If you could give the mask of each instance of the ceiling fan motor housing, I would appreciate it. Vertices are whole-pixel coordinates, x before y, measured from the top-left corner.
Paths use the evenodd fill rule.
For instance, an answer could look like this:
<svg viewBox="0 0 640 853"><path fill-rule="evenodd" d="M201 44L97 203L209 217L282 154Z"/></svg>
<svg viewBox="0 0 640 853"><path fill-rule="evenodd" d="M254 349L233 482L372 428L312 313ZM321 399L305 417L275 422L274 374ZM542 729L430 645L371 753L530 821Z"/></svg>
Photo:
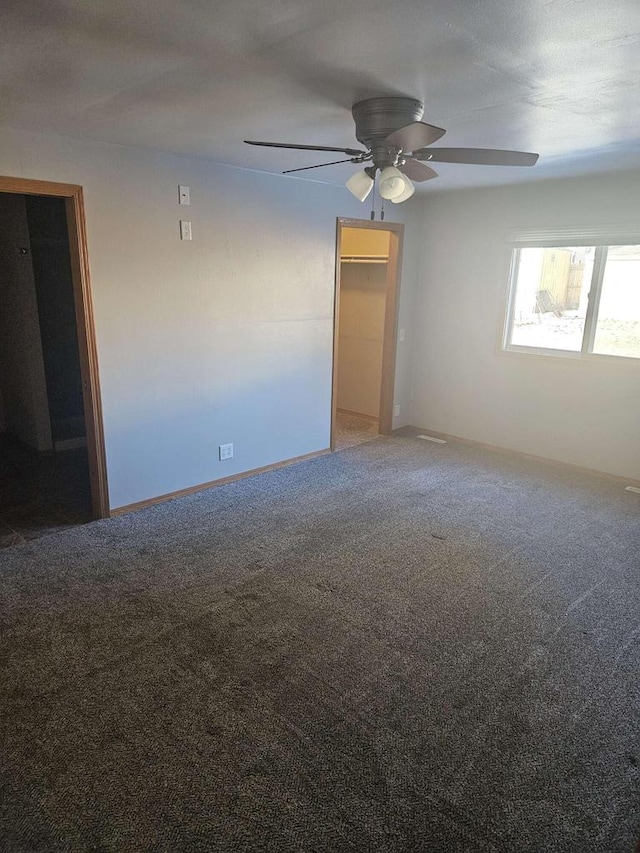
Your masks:
<svg viewBox="0 0 640 853"><path fill-rule="evenodd" d="M356 138L371 151L375 165L381 169L389 165L395 165L397 158L397 149L390 148L383 141L393 132L423 118L424 104L416 99L405 97L378 97L360 101L353 105L352 113L356 128Z"/></svg>

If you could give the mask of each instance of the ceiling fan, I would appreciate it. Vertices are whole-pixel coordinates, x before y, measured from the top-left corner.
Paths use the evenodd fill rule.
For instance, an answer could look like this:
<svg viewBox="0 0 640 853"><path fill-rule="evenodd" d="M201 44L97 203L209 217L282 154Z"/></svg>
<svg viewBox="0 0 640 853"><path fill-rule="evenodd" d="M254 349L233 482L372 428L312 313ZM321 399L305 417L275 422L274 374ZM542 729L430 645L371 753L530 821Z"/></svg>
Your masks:
<svg viewBox="0 0 640 853"><path fill-rule="evenodd" d="M363 203L371 192L379 171L378 188L381 197L395 203L403 202L412 196L415 190L412 182L421 182L437 177L438 173L424 162L464 163L478 165L505 166L533 166L538 159L539 154L506 150L473 148L429 148L447 132L441 128L422 122L424 106L420 100L404 97L377 97L360 101L353 105L352 112L356 127L356 137L366 150L361 149L245 140L250 145L280 148L343 153L349 158L306 167L284 170L283 175L348 162L359 164L371 161L371 165L352 175L346 182L346 187Z"/></svg>

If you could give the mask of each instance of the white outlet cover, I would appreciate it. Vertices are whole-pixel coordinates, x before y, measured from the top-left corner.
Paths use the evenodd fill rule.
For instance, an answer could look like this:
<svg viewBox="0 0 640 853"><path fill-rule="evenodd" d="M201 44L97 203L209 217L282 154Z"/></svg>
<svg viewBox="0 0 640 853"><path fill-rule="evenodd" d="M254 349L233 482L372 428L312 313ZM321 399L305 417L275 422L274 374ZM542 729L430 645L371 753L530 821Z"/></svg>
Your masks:
<svg viewBox="0 0 640 853"><path fill-rule="evenodd" d="M192 234L191 221L180 220L180 232L181 240L192 240Z"/></svg>
<svg viewBox="0 0 640 853"><path fill-rule="evenodd" d="M233 458L234 452L233 443L221 445L219 447L219 460L222 461Z"/></svg>
<svg viewBox="0 0 640 853"><path fill-rule="evenodd" d="M179 205L190 205L190 188L187 186L179 185Z"/></svg>

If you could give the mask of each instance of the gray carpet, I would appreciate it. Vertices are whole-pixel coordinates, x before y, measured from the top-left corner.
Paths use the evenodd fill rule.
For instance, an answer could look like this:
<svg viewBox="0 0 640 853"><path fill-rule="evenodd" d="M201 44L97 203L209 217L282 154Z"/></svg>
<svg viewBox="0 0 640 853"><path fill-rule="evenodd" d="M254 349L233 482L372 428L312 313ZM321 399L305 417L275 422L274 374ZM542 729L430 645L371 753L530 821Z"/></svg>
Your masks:
<svg viewBox="0 0 640 853"><path fill-rule="evenodd" d="M335 443L335 450L341 450L374 440L379 439L378 422L368 418L344 412L338 410L336 414L334 439Z"/></svg>
<svg viewBox="0 0 640 853"><path fill-rule="evenodd" d="M86 522L91 518L91 504L87 455L86 449L40 453L28 447L5 433L0 432L0 548L9 547Z"/></svg>
<svg viewBox="0 0 640 853"><path fill-rule="evenodd" d="M395 436L106 522L90 524L0 552L1 625L3 629L1 851L42 851L457 851L631 851L640 832L640 497L607 480L477 449Z"/></svg>

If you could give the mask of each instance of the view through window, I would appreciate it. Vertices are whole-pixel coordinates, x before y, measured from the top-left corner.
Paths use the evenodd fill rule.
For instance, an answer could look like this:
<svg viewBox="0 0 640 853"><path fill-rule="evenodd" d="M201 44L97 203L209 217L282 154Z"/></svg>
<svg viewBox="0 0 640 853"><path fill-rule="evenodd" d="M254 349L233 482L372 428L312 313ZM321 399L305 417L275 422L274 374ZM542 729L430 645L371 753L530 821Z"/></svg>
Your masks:
<svg viewBox="0 0 640 853"><path fill-rule="evenodd" d="M514 250L511 307L506 342L507 348L522 348L640 358L640 245L617 245L613 246L596 246L528 247Z"/></svg>

